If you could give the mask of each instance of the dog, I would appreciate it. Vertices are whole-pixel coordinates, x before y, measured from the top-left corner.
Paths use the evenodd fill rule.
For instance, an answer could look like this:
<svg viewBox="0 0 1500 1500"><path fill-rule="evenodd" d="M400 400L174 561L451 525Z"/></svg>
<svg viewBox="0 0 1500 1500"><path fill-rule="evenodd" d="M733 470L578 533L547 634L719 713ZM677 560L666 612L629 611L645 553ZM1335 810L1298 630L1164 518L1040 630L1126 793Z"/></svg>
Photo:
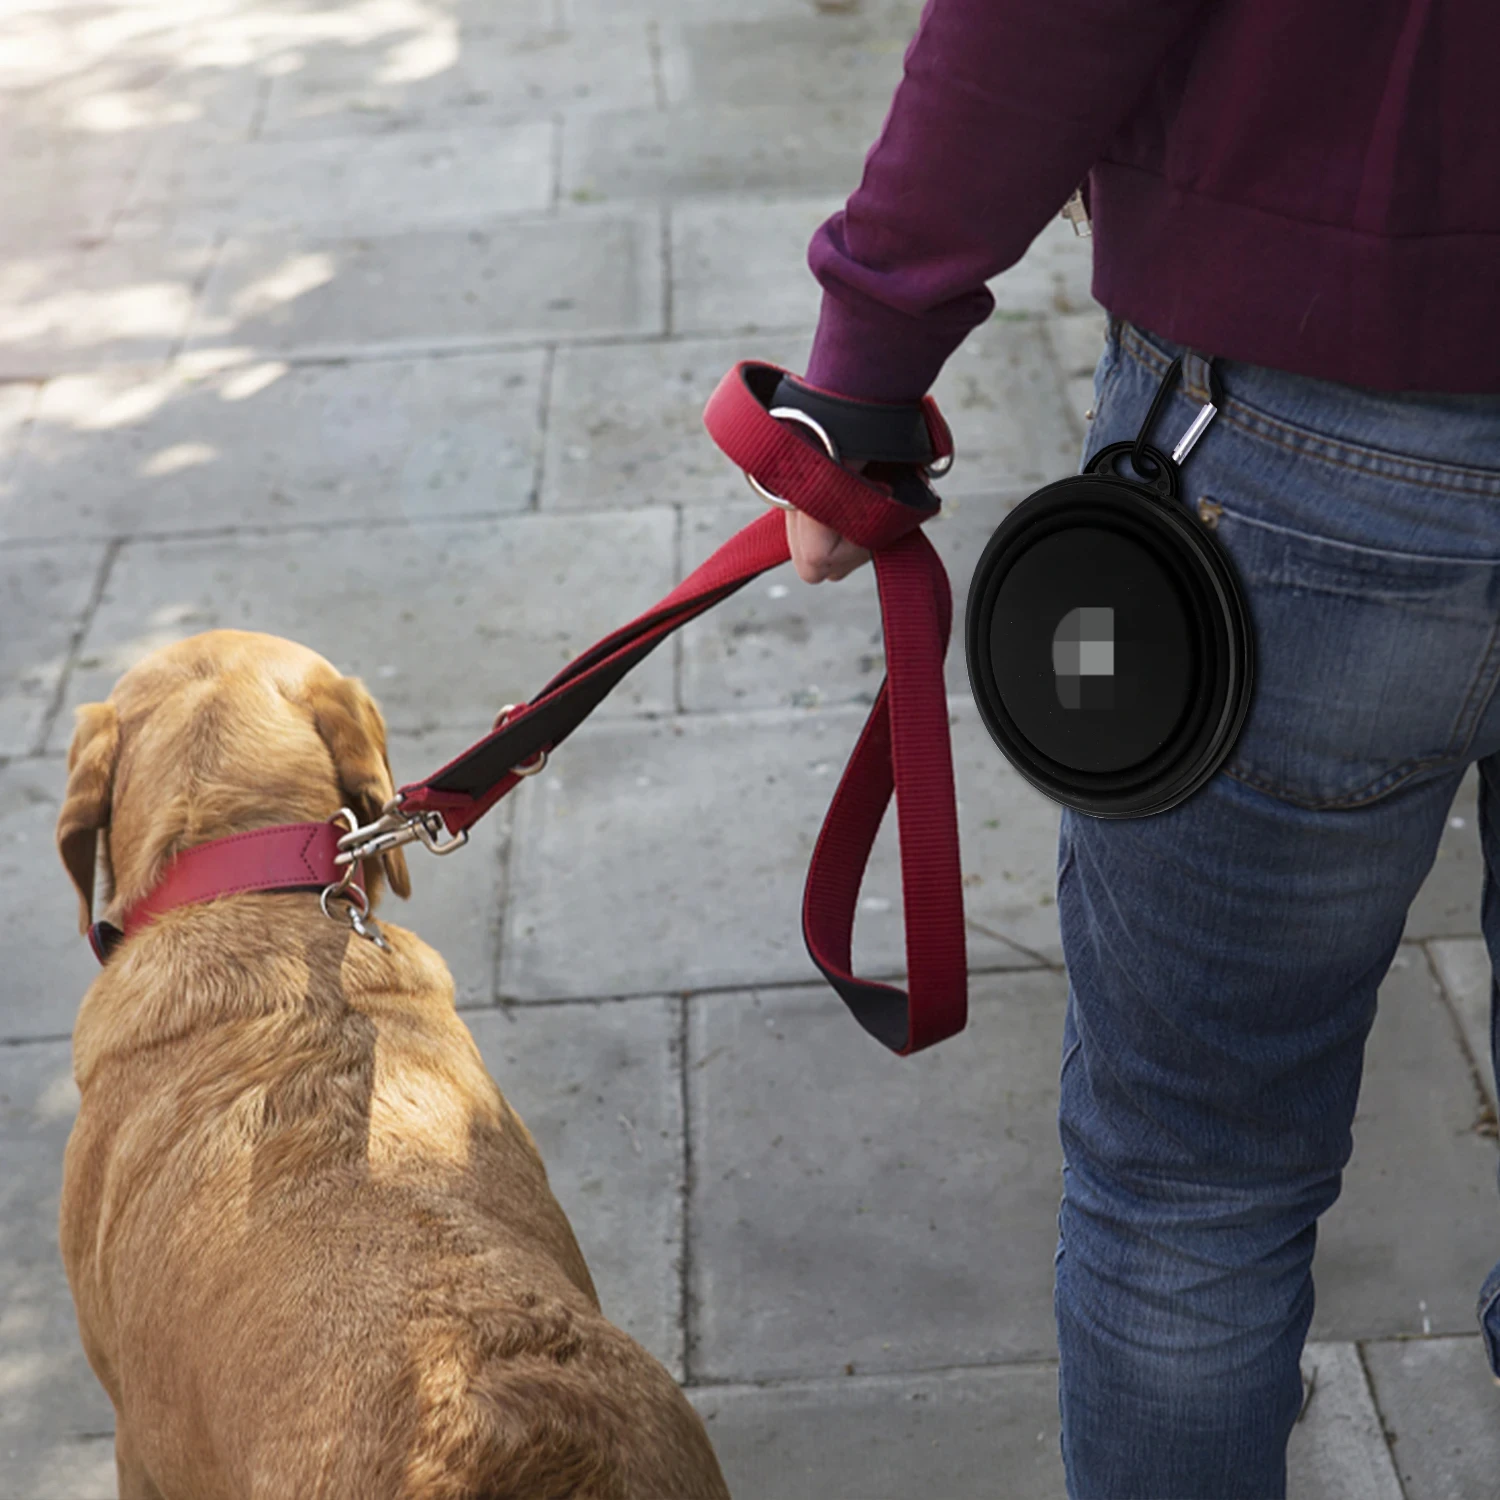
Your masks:
<svg viewBox="0 0 1500 1500"><path fill-rule="evenodd" d="M441 957L412 933L381 922L384 949L323 912L317 891L234 894L164 912L121 944L81 1001L72 1050L81 1106L65 1152L59 1236L85 1352L115 1408L120 1500L728 1500L728 1491L702 1422L663 1365L603 1317L588 1268L528 1131L491 1079L454 1005L453 981ZM381 715L365 687L307 648L269 635L216 630L158 650L122 677L106 701L79 708L56 839L88 929L98 861L107 917L131 910L183 850L233 834L350 811L371 823L394 792ZM400 849L364 861L368 896L411 888Z"/></svg>

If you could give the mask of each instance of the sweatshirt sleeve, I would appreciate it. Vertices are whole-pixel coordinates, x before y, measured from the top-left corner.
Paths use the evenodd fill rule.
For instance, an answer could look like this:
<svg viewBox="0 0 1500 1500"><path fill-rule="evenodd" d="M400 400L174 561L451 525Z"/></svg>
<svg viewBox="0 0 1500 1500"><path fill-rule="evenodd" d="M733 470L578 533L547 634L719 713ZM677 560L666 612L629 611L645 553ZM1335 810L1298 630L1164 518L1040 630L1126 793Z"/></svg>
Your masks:
<svg viewBox="0 0 1500 1500"><path fill-rule="evenodd" d="M949 355L994 308L985 282L1014 264L1062 206L1146 90L1159 63L1207 0L928 0L882 132L866 157L863 179L845 207L818 228L807 261L824 294L807 376L810 383L856 399L906 402L924 395Z"/></svg>

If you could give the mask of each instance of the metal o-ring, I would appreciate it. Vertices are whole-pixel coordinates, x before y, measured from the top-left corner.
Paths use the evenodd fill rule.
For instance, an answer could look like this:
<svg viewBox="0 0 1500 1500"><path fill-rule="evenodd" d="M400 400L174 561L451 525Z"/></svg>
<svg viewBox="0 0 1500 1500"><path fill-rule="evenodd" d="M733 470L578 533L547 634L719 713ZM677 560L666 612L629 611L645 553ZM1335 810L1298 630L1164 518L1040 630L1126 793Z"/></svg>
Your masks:
<svg viewBox="0 0 1500 1500"><path fill-rule="evenodd" d="M529 761L511 767L511 773L521 777L528 777L538 773L546 767L549 753L544 749L537 751ZM514 704L507 704L498 712L493 727L496 731L503 725L511 713L520 705Z"/></svg>
<svg viewBox="0 0 1500 1500"><path fill-rule="evenodd" d="M840 462L839 454L835 443L827 431L812 417L798 409L784 406L770 409L768 415L774 419L791 420L809 428L821 441L830 459L836 463ZM788 511L795 511L797 507L785 499L770 492L747 470L745 476L752 489L766 502Z"/></svg>
<svg viewBox="0 0 1500 1500"><path fill-rule="evenodd" d="M363 887L356 884L348 884L341 887L336 884L324 888L320 894L320 906L324 915L332 920L333 916L328 906L329 896L340 896L350 900L351 904L355 907L361 920L369 916L370 910L369 898Z"/></svg>

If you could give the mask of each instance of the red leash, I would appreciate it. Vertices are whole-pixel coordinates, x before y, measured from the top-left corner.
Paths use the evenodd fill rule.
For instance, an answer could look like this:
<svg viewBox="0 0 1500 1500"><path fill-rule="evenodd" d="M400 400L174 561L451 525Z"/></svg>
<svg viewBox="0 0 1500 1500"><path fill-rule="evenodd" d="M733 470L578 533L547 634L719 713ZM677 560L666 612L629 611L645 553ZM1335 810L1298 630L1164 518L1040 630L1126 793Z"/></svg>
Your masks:
<svg viewBox="0 0 1500 1500"><path fill-rule="evenodd" d="M726 455L764 486L873 554L882 612L888 672L829 808L809 869L803 904L803 935L812 959L866 1030L902 1056L960 1032L966 1021L967 980L956 808L943 667L953 608L946 572L920 527L938 508L905 503L887 486L850 472L770 414L771 397L784 372L772 366L743 361L725 376L704 410L707 429ZM417 839L439 853L465 842L468 829L563 742L625 675L670 634L765 571L789 560L783 516L770 511L737 533L658 604L572 661L529 703L503 712L494 730L431 776L402 787L378 822L340 837L338 860L347 868L392 846ZM882 817L893 795L897 805L909 991L859 978L852 973L852 933L860 885ZM945 460L952 452L951 438L930 398L921 405L932 453ZM147 899L153 914L165 908L154 893Z"/></svg>

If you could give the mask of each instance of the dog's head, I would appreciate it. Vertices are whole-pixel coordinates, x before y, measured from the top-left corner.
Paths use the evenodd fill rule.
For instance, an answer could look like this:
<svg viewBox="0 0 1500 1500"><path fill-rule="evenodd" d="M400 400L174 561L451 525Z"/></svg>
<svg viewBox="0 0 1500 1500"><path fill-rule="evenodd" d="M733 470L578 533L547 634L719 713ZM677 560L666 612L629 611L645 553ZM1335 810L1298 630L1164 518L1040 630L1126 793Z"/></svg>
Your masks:
<svg viewBox="0 0 1500 1500"><path fill-rule="evenodd" d="M79 893L82 931L91 921L96 855L102 846L106 884L115 907L128 908L154 887L171 859L188 847L262 826L327 819L346 806L365 824L374 820L394 792L382 715L360 680L340 675L323 657L293 642L260 633L210 631L156 651L122 677L106 702L80 706L68 761L69 779L57 826L58 851ZM366 862L365 879L373 903L381 869L399 896L409 895L409 875L399 849Z"/></svg>

